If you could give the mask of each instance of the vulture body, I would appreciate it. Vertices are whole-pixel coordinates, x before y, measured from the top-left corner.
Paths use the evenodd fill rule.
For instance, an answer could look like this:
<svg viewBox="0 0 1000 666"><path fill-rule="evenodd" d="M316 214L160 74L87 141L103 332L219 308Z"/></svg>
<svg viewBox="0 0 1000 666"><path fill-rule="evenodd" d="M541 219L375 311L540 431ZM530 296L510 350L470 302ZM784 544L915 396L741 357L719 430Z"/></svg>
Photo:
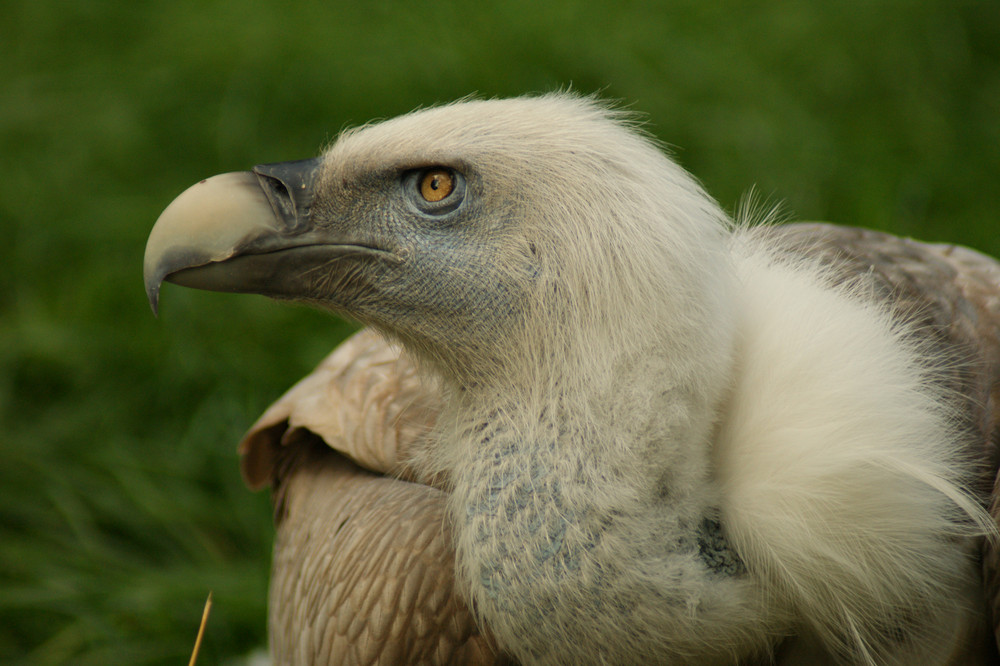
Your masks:
<svg viewBox="0 0 1000 666"><path fill-rule="evenodd" d="M266 412L241 443L243 473L251 486L273 488L277 529L270 603L270 645L277 664L359 663L989 664L997 657L996 478L1000 387L1000 264L973 251L829 225L734 226L695 181L615 112L587 98L551 96L456 103L347 132L319 158L215 177L192 187L167 208L151 233L143 273L154 310L163 279L188 286L306 300L368 324Z"/></svg>

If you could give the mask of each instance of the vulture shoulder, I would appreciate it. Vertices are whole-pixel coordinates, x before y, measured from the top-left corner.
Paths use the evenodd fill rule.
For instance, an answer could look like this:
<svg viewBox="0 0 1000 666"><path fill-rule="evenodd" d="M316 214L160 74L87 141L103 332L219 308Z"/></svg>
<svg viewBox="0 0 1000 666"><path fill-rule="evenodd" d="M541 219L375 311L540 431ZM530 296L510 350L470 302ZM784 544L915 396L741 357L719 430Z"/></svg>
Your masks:
<svg viewBox="0 0 1000 666"><path fill-rule="evenodd" d="M279 460L291 443L310 434L318 436L332 448L370 472L414 480L415 470L406 464L410 450L433 426L441 406L439 393L429 384L432 380L420 376L414 363L394 344L370 329L364 329L344 341L309 374L290 389L257 420L240 445L241 469L248 485L255 490L275 483Z"/></svg>
<svg viewBox="0 0 1000 666"><path fill-rule="evenodd" d="M271 648L275 663L385 665L408 663L445 664L504 664L491 638L479 630L453 584L453 551L445 519L445 495L433 478L420 478L407 463L407 453L432 426L439 406L439 393L427 387L401 350L367 328L348 339L263 414L240 444L241 468L249 486L273 488L276 528L269 623Z"/></svg>

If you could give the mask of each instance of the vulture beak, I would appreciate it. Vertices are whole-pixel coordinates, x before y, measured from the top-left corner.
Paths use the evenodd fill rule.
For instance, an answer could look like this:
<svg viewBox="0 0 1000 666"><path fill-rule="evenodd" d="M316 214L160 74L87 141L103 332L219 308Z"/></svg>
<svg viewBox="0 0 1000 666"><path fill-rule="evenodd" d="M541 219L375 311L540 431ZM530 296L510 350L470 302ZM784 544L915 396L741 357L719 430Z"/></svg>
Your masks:
<svg viewBox="0 0 1000 666"><path fill-rule="evenodd" d="M149 236L144 257L144 282L150 305L157 312L160 287L163 281L205 290L261 294L281 298L309 297L311 283L319 279L312 270L345 255L379 252L335 237L329 229L318 229L311 216L316 180L321 167L321 158L257 166L250 172L224 173L199 182L182 193L160 215Z"/></svg>

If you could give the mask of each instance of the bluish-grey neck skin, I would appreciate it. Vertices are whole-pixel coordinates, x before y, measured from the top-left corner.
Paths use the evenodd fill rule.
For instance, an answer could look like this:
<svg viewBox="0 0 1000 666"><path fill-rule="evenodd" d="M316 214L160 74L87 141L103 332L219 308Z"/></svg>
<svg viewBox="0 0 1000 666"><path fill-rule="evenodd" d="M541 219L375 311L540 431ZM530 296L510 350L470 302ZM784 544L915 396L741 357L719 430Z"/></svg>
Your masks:
<svg viewBox="0 0 1000 666"><path fill-rule="evenodd" d="M757 630L757 645L744 637L762 616L752 585L738 556L729 548L714 508L715 492L706 471L706 445L693 447L655 441L661 432L675 431L679 424L652 415L649 423L616 430L579 418L556 404L535 415L535 423L524 425L523 414L496 408L463 432L463 459L456 475L452 504L460 579L468 588L472 606L507 649L526 663L657 663L670 654L673 663L730 663L738 644L761 651L768 648ZM649 447L674 449L675 465L649 464Z"/></svg>

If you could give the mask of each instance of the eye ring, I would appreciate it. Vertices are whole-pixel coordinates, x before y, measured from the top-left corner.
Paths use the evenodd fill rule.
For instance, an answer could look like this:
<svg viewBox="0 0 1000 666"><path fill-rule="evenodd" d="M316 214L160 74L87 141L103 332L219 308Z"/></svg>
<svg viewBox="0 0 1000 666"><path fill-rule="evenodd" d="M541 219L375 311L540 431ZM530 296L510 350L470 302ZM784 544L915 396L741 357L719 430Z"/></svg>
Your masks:
<svg viewBox="0 0 1000 666"><path fill-rule="evenodd" d="M466 190L465 178L460 172L448 167L437 165L406 172L403 176L403 185L412 206L424 214L436 216L444 215L457 209L464 201Z"/></svg>

